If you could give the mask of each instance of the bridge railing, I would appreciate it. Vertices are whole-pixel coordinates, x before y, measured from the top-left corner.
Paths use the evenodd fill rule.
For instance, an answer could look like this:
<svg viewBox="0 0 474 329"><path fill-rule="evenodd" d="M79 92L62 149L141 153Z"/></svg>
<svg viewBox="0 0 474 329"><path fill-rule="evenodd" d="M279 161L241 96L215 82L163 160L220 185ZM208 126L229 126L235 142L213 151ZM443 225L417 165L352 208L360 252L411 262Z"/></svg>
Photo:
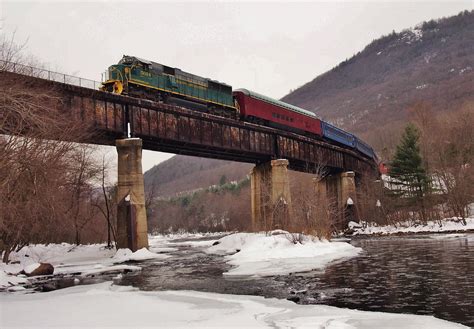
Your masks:
<svg viewBox="0 0 474 329"><path fill-rule="evenodd" d="M98 81L93 80L65 74L48 70L17 63L0 60L0 71L4 71L21 74L25 75L57 82L96 90L100 87L102 83Z"/></svg>

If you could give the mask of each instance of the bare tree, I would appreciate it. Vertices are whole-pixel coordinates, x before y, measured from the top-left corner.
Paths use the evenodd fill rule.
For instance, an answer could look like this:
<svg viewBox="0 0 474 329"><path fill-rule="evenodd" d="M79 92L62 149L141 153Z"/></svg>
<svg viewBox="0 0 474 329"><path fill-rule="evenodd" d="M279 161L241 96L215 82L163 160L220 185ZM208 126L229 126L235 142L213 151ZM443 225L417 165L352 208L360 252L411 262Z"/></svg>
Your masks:
<svg viewBox="0 0 474 329"><path fill-rule="evenodd" d="M287 228L292 232L301 232L315 236L328 239L332 236L333 232L337 231L337 224L341 216L341 212L338 208L336 197L331 195L326 188L326 180L328 176L328 169L322 164L315 167L314 174L292 173L291 188L292 197L293 217L290 222L292 224Z"/></svg>
<svg viewBox="0 0 474 329"><path fill-rule="evenodd" d="M94 198L95 188L94 184L99 177L101 172L101 168L95 164L92 154L92 149L88 146L79 144L69 158L71 169L66 177L66 183L70 193L70 199L67 214L72 220L75 236L75 241L76 245L81 244L81 233L84 228L93 218L94 214L91 208L86 206L91 203L92 199Z"/></svg>
<svg viewBox="0 0 474 329"><path fill-rule="evenodd" d="M116 243L116 231L114 223L116 216L116 185L110 186L108 185L106 180L108 172L108 168L105 159L105 154L102 158L102 165L100 169L100 180L102 195L102 197L97 197L93 203L95 207L99 209L103 216L106 220L107 224L107 248L112 248L112 240Z"/></svg>
<svg viewBox="0 0 474 329"><path fill-rule="evenodd" d="M77 163L72 160L81 155L77 144L73 142L86 140L90 131L80 122L62 110L61 99L51 87L39 86L33 87L27 78L3 72L3 66L0 72L0 153L0 207L0 245L4 262L8 262L10 253L30 243L42 243L59 242L68 235L68 208L80 188L71 183L70 179L78 168ZM2 39L0 43L0 63L20 61L26 61L22 56L22 46L16 46L13 39ZM82 211L84 216L92 216L88 209ZM83 162L83 171L86 172L88 163ZM79 215L78 207L74 207Z"/></svg>

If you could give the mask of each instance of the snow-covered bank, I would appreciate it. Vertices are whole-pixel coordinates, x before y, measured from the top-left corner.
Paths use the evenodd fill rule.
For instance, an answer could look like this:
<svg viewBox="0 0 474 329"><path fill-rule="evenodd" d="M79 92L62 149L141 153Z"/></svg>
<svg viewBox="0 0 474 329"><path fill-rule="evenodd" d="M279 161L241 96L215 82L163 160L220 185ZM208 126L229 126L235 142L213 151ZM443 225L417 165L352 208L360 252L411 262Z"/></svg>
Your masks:
<svg viewBox="0 0 474 329"><path fill-rule="evenodd" d="M459 232L474 231L474 217L466 218L466 226L457 218L448 218L441 221L429 221L424 225L411 222L403 222L396 225L377 226L375 223L357 223L353 222L349 223L349 227L353 230L353 235L379 235L402 234L425 233Z"/></svg>
<svg viewBox="0 0 474 329"><path fill-rule="evenodd" d="M12 253L10 257L10 264L0 263L0 288L6 288L29 282L27 277L17 274L21 271L27 269L37 263L49 263L54 265L54 275L66 275L74 273L79 276L89 276L103 273L133 271L141 270L141 267L134 265L120 264L129 261L139 261L153 259L163 259L170 256L151 252L145 249L139 250L133 254L129 249L122 249L118 250L105 248L104 245L96 244L75 246L65 243L60 244L38 245L33 245L22 248L19 252Z"/></svg>
<svg viewBox="0 0 474 329"><path fill-rule="evenodd" d="M18 294L4 295L0 300L0 324L2 328L48 328L52 327L63 328L156 328L225 328L229 327L240 328L324 328L328 329L381 328L428 328L433 329L468 328L464 326L427 316L358 311L319 305L298 305L288 301L251 296L244 296L184 291L142 292L130 287L116 286L107 282L99 284L73 287L42 294Z"/></svg>
<svg viewBox="0 0 474 329"><path fill-rule="evenodd" d="M128 249L108 249L102 244L96 244L75 246L67 243L42 245L40 244L27 246L16 252L11 252L9 265L0 263L0 289L19 290L18 285L27 284L29 279L23 275L17 275L22 271L39 263L49 263L54 265L54 275L72 275L84 277L100 274L142 270L140 266L127 264L120 264L129 261L140 261L154 259L158 261L169 257L166 253L176 251L178 246L184 245L203 246L210 246L213 241L195 241L172 243L173 239L191 240L221 236L226 233L194 233L183 232L171 234L149 236L149 250L143 249L133 253Z"/></svg>
<svg viewBox="0 0 474 329"><path fill-rule="evenodd" d="M208 253L225 254L228 262L235 267L223 275L230 276L256 276L283 275L291 273L321 269L331 262L355 256L360 252L361 248L356 248L345 242L331 242L303 237L300 243L292 243L290 234L268 235L264 233L234 233L219 239L217 245L212 246L216 240L208 239L203 241L199 238L221 237L225 233L209 234L188 234L158 235L149 236L150 250L143 249L133 253L127 249L114 250L106 249L102 244L74 246L67 244L34 245L26 247L11 255L11 265L0 264L0 289L10 288L17 290L15 286L28 283L28 278L16 274L35 263L51 263L54 267L54 274L65 275L72 274L85 277L105 273L131 271L136 271L142 269L136 264L119 264L128 261L139 261L151 259L159 260L169 257L166 253L175 251L177 247L188 246L201 249Z"/></svg>
<svg viewBox="0 0 474 329"><path fill-rule="evenodd" d="M211 253L226 254L227 263L236 266L223 275L230 276L258 276L283 275L296 272L300 272L321 269L332 262L355 256L362 250L344 242L334 242L322 241L305 236L300 243L293 243L291 234L268 235L264 233L237 233L222 238L218 240L218 244L210 247L204 251Z"/></svg>

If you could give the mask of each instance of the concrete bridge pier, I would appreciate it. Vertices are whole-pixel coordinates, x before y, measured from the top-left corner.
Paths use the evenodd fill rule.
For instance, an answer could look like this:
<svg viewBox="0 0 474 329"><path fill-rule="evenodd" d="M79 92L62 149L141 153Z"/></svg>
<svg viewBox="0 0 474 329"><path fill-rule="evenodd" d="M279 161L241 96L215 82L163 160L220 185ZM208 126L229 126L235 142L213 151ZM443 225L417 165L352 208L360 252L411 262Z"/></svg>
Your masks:
<svg viewBox="0 0 474 329"><path fill-rule="evenodd" d="M320 178L313 179L316 197L316 199L325 210L327 214L335 220L336 220L336 226L340 229L345 229L349 221L358 221L356 190L355 177L355 172L350 171Z"/></svg>
<svg viewBox="0 0 474 329"><path fill-rule="evenodd" d="M288 160L284 159L280 159L257 165L253 168L250 174L251 178L251 204L252 226L254 231L268 230L284 228L287 222L291 217L291 197L289 184L288 167Z"/></svg>
<svg viewBox="0 0 474 329"><path fill-rule="evenodd" d="M134 251L148 246L148 239L147 220L145 202L144 183L142 169L142 140L137 138L116 139L116 147L118 155L117 222L117 248L128 248Z"/></svg>
<svg viewBox="0 0 474 329"><path fill-rule="evenodd" d="M340 199L342 203L341 206L346 206L351 203L351 199L354 205L356 201L356 194L355 173L351 171L349 172L344 172L340 174L340 181L341 187L340 191L341 197Z"/></svg>
<svg viewBox="0 0 474 329"><path fill-rule="evenodd" d="M339 208L341 213L342 221L341 219L342 229L346 229L349 221L359 221L359 217L357 209L358 208L357 201L356 189L355 178L355 173L351 171L349 172L345 172L340 174L340 201Z"/></svg>

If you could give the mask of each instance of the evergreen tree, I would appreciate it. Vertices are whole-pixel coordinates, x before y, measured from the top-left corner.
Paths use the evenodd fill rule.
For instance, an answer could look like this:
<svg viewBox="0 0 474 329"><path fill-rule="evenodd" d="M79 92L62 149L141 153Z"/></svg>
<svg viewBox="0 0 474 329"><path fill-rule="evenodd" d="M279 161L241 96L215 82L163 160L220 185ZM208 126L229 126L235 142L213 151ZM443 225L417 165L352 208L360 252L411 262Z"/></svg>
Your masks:
<svg viewBox="0 0 474 329"><path fill-rule="evenodd" d="M424 167L422 158L420 152L419 141L420 135L418 129L412 124L408 124L406 127L400 143L397 147L395 155L390 167L389 174L394 180L392 183L398 187L394 192L397 195L411 201L415 204L420 204L422 207L422 216L424 219L424 206L423 199L428 191L429 185L429 178Z"/></svg>
<svg viewBox="0 0 474 329"><path fill-rule="evenodd" d="M221 186L227 183L227 179L225 175L222 175L219 181L219 185Z"/></svg>

